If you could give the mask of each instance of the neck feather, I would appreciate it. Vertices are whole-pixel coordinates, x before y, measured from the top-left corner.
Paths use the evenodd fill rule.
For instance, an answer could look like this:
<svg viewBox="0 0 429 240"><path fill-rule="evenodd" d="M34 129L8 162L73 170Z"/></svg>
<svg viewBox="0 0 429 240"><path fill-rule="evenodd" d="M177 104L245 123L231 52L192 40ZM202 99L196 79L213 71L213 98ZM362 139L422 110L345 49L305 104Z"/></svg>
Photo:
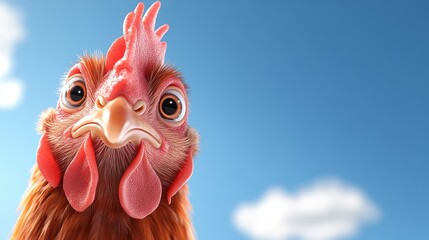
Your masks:
<svg viewBox="0 0 429 240"><path fill-rule="evenodd" d="M116 187L112 188L108 185L100 183L94 203L82 213L76 212L69 204L60 185L54 189L47 183L36 165L33 171L29 188L21 204L22 212L12 232L11 239L21 240L46 239L52 239L63 240L72 238L76 239L143 239L147 240L194 239L194 232L189 214L190 204L188 200L188 189L185 185L173 198L170 206L167 202L164 195L159 206L152 214L141 220L131 218L124 212L119 203L117 192L117 183L119 179L111 179L110 183Z"/></svg>

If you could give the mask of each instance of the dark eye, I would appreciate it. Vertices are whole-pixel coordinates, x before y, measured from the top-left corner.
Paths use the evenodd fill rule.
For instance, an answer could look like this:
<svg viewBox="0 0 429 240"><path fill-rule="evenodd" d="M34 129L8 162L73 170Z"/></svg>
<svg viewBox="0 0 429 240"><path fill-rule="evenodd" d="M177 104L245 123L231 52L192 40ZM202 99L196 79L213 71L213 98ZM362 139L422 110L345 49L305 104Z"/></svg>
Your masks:
<svg viewBox="0 0 429 240"><path fill-rule="evenodd" d="M178 91L173 89L168 89L162 96L159 103L159 112L162 118L173 121L177 122L182 120L184 118L186 111L186 103L185 103L183 95Z"/></svg>
<svg viewBox="0 0 429 240"><path fill-rule="evenodd" d="M86 98L86 86L84 81L82 77L78 76L80 77L74 77L70 80L67 83L64 88L63 93L63 104L68 107L71 108L76 108L82 105L84 102Z"/></svg>

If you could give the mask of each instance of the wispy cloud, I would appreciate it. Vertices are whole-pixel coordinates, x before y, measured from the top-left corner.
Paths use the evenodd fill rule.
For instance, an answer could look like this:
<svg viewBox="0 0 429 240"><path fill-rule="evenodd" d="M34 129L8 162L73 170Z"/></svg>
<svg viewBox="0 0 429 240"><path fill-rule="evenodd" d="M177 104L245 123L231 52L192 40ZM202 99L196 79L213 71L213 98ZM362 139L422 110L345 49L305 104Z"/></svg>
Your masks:
<svg viewBox="0 0 429 240"><path fill-rule="evenodd" d="M25 36L25 31L22 22L21 14L15 9L3 2L0 2L0 74L0 109L13 108L21 101L24 86L21 80L19 80L10 76L14 61L13 57L16 46Z"/></svg>
<svg viewBox="0 0 429 240"><path fill-rule="evenodd" d="M353 236L358 232L364 223L371 222L378 220L380 216L380 212L361 190L334 179L327 179L318 181L311 185L303 188L294 194L289 193L281 188L273 188L267 191L263 197L258 201L251 203L242 203L236 210L233 217L234 224L239 230L254 239L275 240L295 239L316 240L330 240Z"/></svg>

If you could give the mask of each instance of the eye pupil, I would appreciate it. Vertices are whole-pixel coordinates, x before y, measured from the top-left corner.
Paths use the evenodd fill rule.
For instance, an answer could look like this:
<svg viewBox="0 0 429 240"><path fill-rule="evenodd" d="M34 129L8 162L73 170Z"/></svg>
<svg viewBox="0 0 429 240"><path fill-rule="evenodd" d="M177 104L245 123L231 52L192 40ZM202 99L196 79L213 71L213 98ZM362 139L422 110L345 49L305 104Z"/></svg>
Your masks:
<svg viewBox="0 0 429 240"><path fill-rule="evenodd" d="M74 76L69 80L67 81L65 86L64 87L63 93L64 93L62 102L64 107L70 109L75 109L81 106L85 102L86 96L86 86L84 81L82 77L78 76Z"/></svg>
<svg viewBox="0 0 429 240"><path fill-rule="evenodd" d="M76 101L74 102L78 102L83 99L85 95L84 96L84 91L82 87L80 86L74 86L70 91L70 96L71 100Z"/></svg>
<svg viewBox="0 0 429 240"><path fill-rule="evenodd" d="M176 114L177 113L178 105L176 101L174 99L170 98L166 98L162 103L162 110L166 115L171 116Z"/></svg>
<svg viewBox="0 0 429 240"><path fill-rule="evenodd" d="M159 113L162 118L170 122L179 122L184 118L186 111L186 104L183 102L185 101L182 94L176 90L170 89L163 94L159 102L158 109L159 107Z"/></svg>

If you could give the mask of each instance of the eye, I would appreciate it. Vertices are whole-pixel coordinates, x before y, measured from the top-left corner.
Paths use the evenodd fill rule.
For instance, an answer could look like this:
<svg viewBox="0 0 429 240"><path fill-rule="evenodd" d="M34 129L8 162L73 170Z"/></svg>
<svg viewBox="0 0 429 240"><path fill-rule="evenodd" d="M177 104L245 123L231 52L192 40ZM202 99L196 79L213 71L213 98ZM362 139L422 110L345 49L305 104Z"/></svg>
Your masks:
<svg viewBox="0 0 429 240"><path fill-rule="evenodd" d="M80 76L76 76L69 80L64 87L63 93L63 104L67 107L72 108L76 108L81 106L84 102L86 98L86 86L84 81L82 77Z"/></svg>
<svg viewBox="0 0 429 240"><path fill-rule="evenodd" d="M181 121L184 117L186 112L186 103L182 94L177 90L173 89L168 89L170 90L165 91L160 100L159 105L159 112L162 118L163 118L170 121L177 122Z"/></svg>

